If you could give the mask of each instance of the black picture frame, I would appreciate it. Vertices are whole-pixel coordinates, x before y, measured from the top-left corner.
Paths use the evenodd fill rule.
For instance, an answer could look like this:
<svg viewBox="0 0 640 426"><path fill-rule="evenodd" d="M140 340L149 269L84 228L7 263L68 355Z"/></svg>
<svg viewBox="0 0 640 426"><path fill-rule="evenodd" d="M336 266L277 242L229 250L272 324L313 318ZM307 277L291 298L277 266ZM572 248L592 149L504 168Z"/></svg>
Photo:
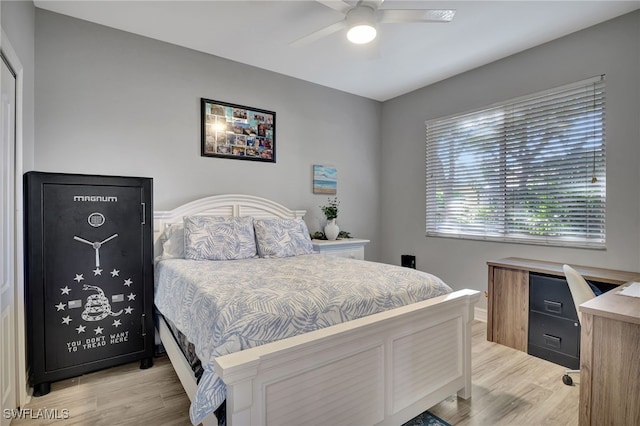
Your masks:
<svg viewBox="0 0 640 426"><path fill-rule="evenodd" d="M276 163L276 112L219 101L201 98L201 156Z"/></svg>

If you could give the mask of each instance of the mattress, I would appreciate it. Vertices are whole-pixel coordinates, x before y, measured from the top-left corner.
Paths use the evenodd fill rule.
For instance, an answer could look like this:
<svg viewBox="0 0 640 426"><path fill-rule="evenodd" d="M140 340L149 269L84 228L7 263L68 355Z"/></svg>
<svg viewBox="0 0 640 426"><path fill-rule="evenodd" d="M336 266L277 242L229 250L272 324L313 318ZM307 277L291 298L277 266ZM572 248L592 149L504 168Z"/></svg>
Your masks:
<svg viewBox="0 0 640 426"><path fill-rule="evenodd" d="M171 321L162 315L158 314L155 321L162 321L166 324L182 353L184 358L186 359L192 370L197 383L198 384L203 373L202 364L195 352L195 347L186 337ZM214 411L214 413L218 421L218 426L226 426L226 400Z"/></svg>
<svg viewBox="0 0 640 426"><path fill-rule="evenodd" d="M195 347L186 337L170 320L158 314L157 322L163 320L166 324L174 338L184 357L187 361L193 372L197 382L199 382L203 372L202 364L195 351Z"/></svg>
<svg viewBox="0 0 640 426"><path fill-rule="evenodd" d="M257 258L228 261L197 261L181 259L165 259L156 264L155 304L157 308L194 346L196 354L202 362L203 371L190 411L191 421L196 425L222 404L226 397L224 384L215 373L213 363L215 357L235 352L449 293L451 288L431 274L407 268L379 263L314 254L280 258Z"/></svg>

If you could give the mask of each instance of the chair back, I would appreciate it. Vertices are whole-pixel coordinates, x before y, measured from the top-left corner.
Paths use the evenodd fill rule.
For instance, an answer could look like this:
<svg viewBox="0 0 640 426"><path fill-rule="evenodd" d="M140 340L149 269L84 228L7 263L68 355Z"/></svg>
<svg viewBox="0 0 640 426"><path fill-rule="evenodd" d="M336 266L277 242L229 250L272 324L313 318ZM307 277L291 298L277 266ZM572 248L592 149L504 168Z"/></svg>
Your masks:
<svg viewBox="0 0 640 426"><path fill-rule="evenodd" d="M563 270L569 286L579 320L581 324L581 314L578 308L580 304L596 297L594 292L581 274L567 264L563 265Z"/></svg>

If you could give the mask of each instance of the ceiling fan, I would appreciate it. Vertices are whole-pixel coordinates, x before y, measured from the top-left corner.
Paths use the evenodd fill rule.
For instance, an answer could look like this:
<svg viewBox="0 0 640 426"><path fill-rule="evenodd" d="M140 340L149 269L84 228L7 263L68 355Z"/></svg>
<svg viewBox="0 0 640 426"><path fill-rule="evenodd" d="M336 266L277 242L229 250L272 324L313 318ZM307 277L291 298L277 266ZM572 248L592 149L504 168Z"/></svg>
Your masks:
<svg viewBox="0 0 640 426"><path fill-rule="evenodd" d="M343 29L348 29L347 34L348 40L356 44L365 44L370 42L376 37L378 24L397 23L415 23L450 22L455 14L455 10L447 9L385 9L381 8L384 0L359 0L355 6L340 0L315 0L318 2L345 15L344 19L305 36L291 43L292 46L306 45Z"/></svg>

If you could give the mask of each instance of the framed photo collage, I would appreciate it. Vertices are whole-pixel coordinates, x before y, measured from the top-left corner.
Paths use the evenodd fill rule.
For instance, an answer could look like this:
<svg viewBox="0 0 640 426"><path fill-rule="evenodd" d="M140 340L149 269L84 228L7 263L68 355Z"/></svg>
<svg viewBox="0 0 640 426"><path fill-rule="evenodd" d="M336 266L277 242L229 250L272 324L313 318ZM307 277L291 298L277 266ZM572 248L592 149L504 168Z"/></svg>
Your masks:
<svg viewBox="0 0 640 426"><path fill-rule="evenodd" d="M275 134L276 112L201 98L202 128L201 156L216 157L267 162L275 162L276 143Z"/></svg>

